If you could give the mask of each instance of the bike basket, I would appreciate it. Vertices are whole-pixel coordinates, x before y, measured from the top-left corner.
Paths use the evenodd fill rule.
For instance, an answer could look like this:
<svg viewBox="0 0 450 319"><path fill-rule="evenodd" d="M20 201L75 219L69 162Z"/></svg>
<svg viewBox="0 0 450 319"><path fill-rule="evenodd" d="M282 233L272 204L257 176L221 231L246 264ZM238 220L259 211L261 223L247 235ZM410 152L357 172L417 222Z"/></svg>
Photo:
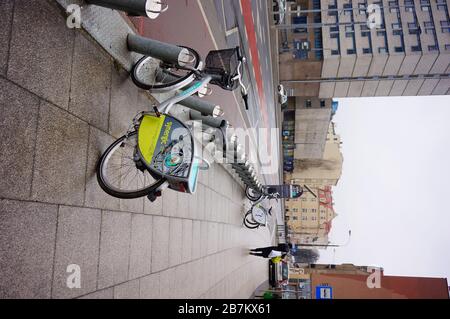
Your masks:
<svg viewBox="0 0 450 319"><path fill-rule="evenodd" d="M222 76L220 80L216 79L211 80L211 83L219 86L223 89L232 91L240 84L236 81L231 80L237 75L239 60L238 48L232 48L234 49L229 49L210 51L206 58L205 72L210 74Z"/></svg>

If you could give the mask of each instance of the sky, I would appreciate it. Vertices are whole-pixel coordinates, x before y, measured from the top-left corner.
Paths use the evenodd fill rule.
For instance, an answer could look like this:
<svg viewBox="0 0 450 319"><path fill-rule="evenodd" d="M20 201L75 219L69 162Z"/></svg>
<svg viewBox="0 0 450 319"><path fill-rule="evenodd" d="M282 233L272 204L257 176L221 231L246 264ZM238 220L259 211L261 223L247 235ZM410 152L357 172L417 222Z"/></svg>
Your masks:
<svg viewBox="0 0 450 319"><path fill-rule="evenodd" d="M450 278L450 124L450 96L425 96L427 97L369 98L339 99L339 109L333 120L336 124L336 130L343 142L341 150L344 158L342 176L333 191L334 207L338 215L333 221L333 227L329 237L331 244L345 245L334 249L321 250L320 263L351 263L363 266L382 266L386 275ZM349 240L348 229L353 233Z"/></svg>

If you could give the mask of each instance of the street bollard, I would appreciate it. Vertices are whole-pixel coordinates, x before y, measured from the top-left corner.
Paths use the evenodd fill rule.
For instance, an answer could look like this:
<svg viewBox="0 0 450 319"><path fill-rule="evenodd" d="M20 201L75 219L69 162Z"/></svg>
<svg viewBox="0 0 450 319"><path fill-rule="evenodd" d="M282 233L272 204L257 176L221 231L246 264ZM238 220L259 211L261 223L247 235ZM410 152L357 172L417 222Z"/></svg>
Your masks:
<svg viewBox="0 0 450 319"><path fill-rule="evenodd" d="M126 12L131 15L140 16L146 16L152 19L154 19L159 16L160 13L164 12L168 9L168 5L163 6L164 4L159 0L86 0L87 3L112 9Z"/></svg>
<svg viewBox="0 0 450 319"><path fill-rule="evenodd" d="M190 53L188 49L180 47L175 45L162 42L137 35L129 33L127 37L127 44L130 51L136 52L144 55L153 57L160 60L168 63L172 63L176 64L180 66L184 66L192 62L192 58Z"/></svg>
<svg viewBox="0 0 450 319"><path fill-rule="evenodd" d="M196 120L200 120L210 123L206 125L218 128L228 123L221 118L217 117L222 116L223 112L220 106L203 100L194 96L190 96L179 102L181 104L191 109L191 119ZM156 80L159 82L170 82L175 80L177 78L167 73L157 72L156 75ZM207 115L211 115L213 118L217 118L219 119L210 122L207 118ZM188 89L191 85L189 85L183 89Z"/></svg>
<svg viewBox="0 0 450 319"><path fill-rule="evenodd" d="M244 169L242 168L249 169L251 167L252 167L249 161L245 161L241 163L234 163L233 162L232 167L236 169L237 168L241 170Z"/></svg>

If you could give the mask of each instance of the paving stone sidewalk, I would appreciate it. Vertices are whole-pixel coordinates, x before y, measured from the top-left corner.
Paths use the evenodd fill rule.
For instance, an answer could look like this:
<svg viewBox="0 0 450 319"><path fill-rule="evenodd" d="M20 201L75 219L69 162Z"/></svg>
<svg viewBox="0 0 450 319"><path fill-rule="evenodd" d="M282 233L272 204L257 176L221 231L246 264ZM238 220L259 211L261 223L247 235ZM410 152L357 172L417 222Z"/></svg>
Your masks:
<svg viewBox="0 0 450 319"><path fill-rule="evenodd" d="M221 166L215 165L207 172L201 172L197 193L191 196L168 191L153 204L146 199L120 200L106 195L98 186L95 175L95 162L110 143L125 132L133 116L140 111L149 109L150 101L146 94L134 86L126 71L117 68L109 56L86 34L79 30L68 29L60 9L53 0L0 1L0 149L0 298L248 298L259 284L268 278L267 260L248 255L248 249L269 244L271 235L268 229L252 231L242 227L244 195L241 188ZM67 265L78 264L81 270L81 288L68 289L66 282L68 277Z"/></svg>

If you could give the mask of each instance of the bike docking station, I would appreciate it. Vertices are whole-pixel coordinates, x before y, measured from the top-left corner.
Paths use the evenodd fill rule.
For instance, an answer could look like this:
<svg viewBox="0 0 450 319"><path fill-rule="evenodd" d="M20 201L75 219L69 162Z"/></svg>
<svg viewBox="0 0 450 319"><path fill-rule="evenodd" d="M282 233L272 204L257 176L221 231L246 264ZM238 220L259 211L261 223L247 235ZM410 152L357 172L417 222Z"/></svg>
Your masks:
<svg viewBox="0 0 450 319"><path fill-rule="evenodd" d="M87 3L116 10L123 11L127 13L131 16L142 16L147 17L151 19L155 19L162 13L168 10L168 5L160 0L86 0Z"/></svg>
<svg viewBox="0 0 450 319"><path fill-rule="evenodd" d="M167 93L175 93L171 98L151 106L150 110L137 114L125 135L117 140L104 152L97 166L97 179L102 189L107 193L115 197L128 199L146 196L150 201L154 201L166 187L178 192L195 193L199 170L209 169L210 163L215 160L223 166L240 185L257 193L264 194L266 190L258 178L257 166L251 163L236 135L232 133L230 123L223 117L224 113L219 105L200 99L212 93L207 84L217 85L225 90L234 91L239 85L246 109L248 109L247 89L242 82L241 70L246 60L242 55L239 47L220 50L210 51L204 62L196 51L188 47L166 43L136 35L132 30L120 25L120 33L113 47L120 48L118 56L136 86L152 94ZM158 0L86 0L85 3L94 5L91 15L97 14L96 6L122 11L131 16L146 16L154 19L169 7ZM244 218L244 223L249 229L267 225L269 211L261 205L262 198L258 203L253 203ZM108 175L111 167L126 167L124 161L129 161L128 166L143 176L134 183L119 175L118 181ZM188 108L189 112L183 111L176 117L169 112L176 103ZM107 10L100 13L113 18L113 12ZM127 151L128 156L117 159L113 157ZM100 41L104 47L111 47L107 41ZM198 150L203 148L207 155L201 154ZM200 137L196 136L197 127L201 133ZM108 25L100 19L103 26ZM119 169L113 168L113 173Z"/></svg>

